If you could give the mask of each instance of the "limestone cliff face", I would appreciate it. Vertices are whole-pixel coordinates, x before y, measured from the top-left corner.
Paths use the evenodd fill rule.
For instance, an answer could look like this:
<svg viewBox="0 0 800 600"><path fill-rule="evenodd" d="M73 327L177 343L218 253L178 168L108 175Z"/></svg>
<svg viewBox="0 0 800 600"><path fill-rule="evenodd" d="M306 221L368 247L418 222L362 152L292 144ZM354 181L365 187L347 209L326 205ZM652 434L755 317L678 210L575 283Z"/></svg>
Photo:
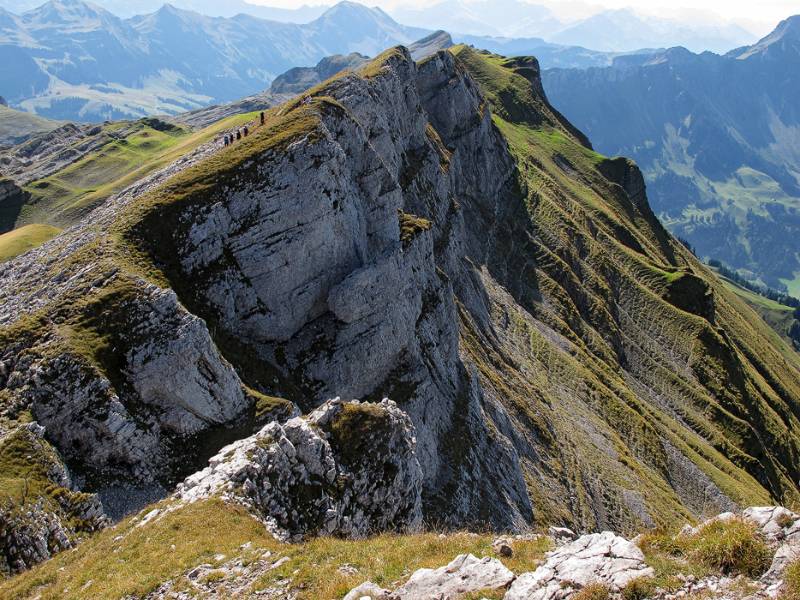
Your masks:
<svg viewBox="0 0 800 600"><path fill-rule="evenodd" d="M131 187L53 241L0 267L0 436L12 432L30 416L46 428L46 437L100 498L110 503L120 486L164 494L226 444L262 431L266 420L310 412L337 395L375 403L388 396L413 422L424 519L449 525L486 524L503 530L556 521L587 529L630 527L795 495L800 466L798 365L689 253L671 239L649 210L640 172L629 160L602 158L549 104L541 91L535 61L509 60L460 47L416 63L402 47L312 90L310 102L291 101L268 114L268 124L231 149L212 143Z"/></svg>
<svg viewBox="0 0 800 600"><path fill-rule="evenodd" d="M346 76L326 86L325 92L338 102L320 106L321 120L315 139L301 138L284 149L263 154L240 170L210 203L191 203L182 209L169 243L150 248L158 264L174 264L169 279L181 290L181 282L192 282L188 302L223 337L233 339L274 368L286 383L277 391L287 396L297 389L300 403L306 410L335 395L359 398L389 396L402 404L417 426L418 452L436 515L455 523L485 515L498 527L519 526L531 519L531 510L514 449L487 428L478 384L459 357L459 319L452 282L470 278L462 261L467 241L457 203L475 200L490 207L513 174L513 162L476 87L450 54L441 53L418 69L407 53L398 51L387 59L376 77ZM401 240L402 224L423 214L427 225ZM240 369L246 381L256 381L258 366ZM458 450L447 441L460 438Z"/></svg>

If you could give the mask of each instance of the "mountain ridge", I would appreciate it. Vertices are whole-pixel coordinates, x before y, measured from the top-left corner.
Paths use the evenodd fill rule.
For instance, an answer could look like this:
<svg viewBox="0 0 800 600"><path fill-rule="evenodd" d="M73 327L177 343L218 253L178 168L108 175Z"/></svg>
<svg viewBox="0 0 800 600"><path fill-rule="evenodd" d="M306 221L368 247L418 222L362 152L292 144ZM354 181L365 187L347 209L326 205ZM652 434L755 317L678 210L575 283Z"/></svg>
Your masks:
<svg viewBox="0 0 800 600"><path fill-rule="evenodd" d="M336 395L364 400L328 443L339 444L329 483L293 497L348 505L347 440L361 440L365 429L395 439L375 407L386 396L414 423L422 514L433 524L518 530L560 522L589 530L664 525L702 512L799 497L800 441L797 437L800 359L756 315L662 227L648 206L643 177L632 160L600 156L546 100L535 58L505 58L459 45L416 63L404 47L391 49L356 71L339 74L267 113L267 124L228 148L216 137L113 197L80 223L38 248L0 266L1 439L40 445L80 476L80 513L130 498L115 517L165 495L228 443L283 424L300 411L310 414ZM40 480L42 493L35 522L53 523L67 541L87 534ZM13 519L16 535L39 540L42 533L23 517ZM46 541L27 566L58 550ZM319 515L304 521L312 534L326 523ZM370 504L376 524L389 513Z"/></svg>
<svg viewBox="0 0 800 600"><path fill-rule="evenodd" d="M371 56L396 43L408 44L430 34L432 30L404 26L394 21L387 13L352 2L336 4L305 24L270 21L242 13L224 16L206 16L189 10L191 3L180 3L180 7L158 7L151 13L123 19L100 7L82 6L78 0L52 1L18 16L5 12L0 37L0 85L13 106L53 118L82 121L115 120L189 111L259 93L278 75L293 67L310 67L328 55L358 53ZM546 66L582 66L609 65L618 53L597 52L578 47L561 47L536 38L513 39L458 35L455 40L507 54L536 54ZM59 33L69 22L74 31L68 36Z"/></svg>

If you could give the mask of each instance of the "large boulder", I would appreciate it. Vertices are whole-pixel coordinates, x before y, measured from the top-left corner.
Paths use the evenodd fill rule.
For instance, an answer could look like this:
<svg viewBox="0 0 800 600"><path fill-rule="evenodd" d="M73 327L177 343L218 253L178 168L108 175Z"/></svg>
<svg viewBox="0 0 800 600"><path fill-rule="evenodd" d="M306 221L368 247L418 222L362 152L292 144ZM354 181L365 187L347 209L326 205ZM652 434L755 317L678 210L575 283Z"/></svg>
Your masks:
<svg viewBox="0 0 800 600"><path fill-rule="evenodd" d="M581 536L577 540L548 553L546 562L533 572L523 574L515 580L504 600L559 600L570 596L583 587L592 583L599 583L607 586L613 591L619 591L633 580L654 575L654 570L646 565L642 551L633 543L611 532L605 532Z"/></svg>
<svg viewBox="0 0 800 600"><path fill-rule="evenodd" d="M420 569L413 573L407 582L393 593L392 597L398 600L447 600L460 598L464 595L484 590L493 590L507 587L514 580L514 574L497 559L486 557L480 559L471 554L458 555L449 565L435 569Z"/></svg>
<svg viewBox="0 0 800 600"><path fill-rule="evenodd" d="M514 579L514 574L498 560L490 557L478 558L471 554L463 554L458 556L448 565L435 569L425 568L415 571L404 585L391 592L378 586L371 582L366 582L353 589L345 596L344 600L454 600L473 593L506 588Z"/></svg>
<svg viewBox="0 0 800 600"><path fill-rule="evenodd" d="M177 495L187 501L218 495L247 506L267 523L268 527L278 539L298 541L308 534L321 533L356 537L382 530L405 530L417 527L422 520L421 505L422 472L415 454L414 428L408 416L387 398L379 403L344 402L337 399L327 402L308 416L292 418L283 425L273 422L254 435L227 446L209 461L208 467L189 477L178 487Z"/></svg>

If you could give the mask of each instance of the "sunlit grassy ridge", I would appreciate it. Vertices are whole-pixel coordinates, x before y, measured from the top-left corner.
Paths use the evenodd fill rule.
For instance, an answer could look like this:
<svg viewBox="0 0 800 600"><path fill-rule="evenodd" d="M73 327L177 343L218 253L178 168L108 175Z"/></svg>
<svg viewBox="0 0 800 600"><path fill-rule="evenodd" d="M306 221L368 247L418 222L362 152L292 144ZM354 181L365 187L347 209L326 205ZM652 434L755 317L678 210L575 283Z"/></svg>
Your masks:
<svg viewBox="0 0 800 600"><path fill-rule="evenodd" d="M6 261L40 245L58 234L61 230L55 226L40 224L30 224L0 235L0 262Z"/></svg>
<svg viewBox="0 0 800 600"><path fill-rule="evenodd" d="M134 122L116 122L104 126L103 132L108 138L107 142L68 166L45 178L30 183L24 188L32 195L17 221L21 224L38 221L63 226L72 224L109 197L227 130L253 120L255 112L229 117L196 132L180 127L161 127L146 119Z"/></svg>

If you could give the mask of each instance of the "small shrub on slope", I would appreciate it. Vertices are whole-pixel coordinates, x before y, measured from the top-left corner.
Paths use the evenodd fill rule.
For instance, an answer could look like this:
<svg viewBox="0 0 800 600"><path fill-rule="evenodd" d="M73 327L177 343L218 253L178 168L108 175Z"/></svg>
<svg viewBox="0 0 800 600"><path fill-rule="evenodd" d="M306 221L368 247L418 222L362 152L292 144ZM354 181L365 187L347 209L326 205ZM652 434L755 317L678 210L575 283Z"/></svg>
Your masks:
<svg viewBox="0 0 800 600"><path fill-rule="evenodd" d="M609 600L610 596L610 589L605 585L598 583L591 583L583 588L573 596L573 600Z"/></svg>
<svg viewBox="0 0 800 600"><path fill-rule="evenodd" d="M652 597L655 587L656 587L654 581L650 578L641 578L630 581L623 589L622 594L623 600L643 600Z"/></svg>

